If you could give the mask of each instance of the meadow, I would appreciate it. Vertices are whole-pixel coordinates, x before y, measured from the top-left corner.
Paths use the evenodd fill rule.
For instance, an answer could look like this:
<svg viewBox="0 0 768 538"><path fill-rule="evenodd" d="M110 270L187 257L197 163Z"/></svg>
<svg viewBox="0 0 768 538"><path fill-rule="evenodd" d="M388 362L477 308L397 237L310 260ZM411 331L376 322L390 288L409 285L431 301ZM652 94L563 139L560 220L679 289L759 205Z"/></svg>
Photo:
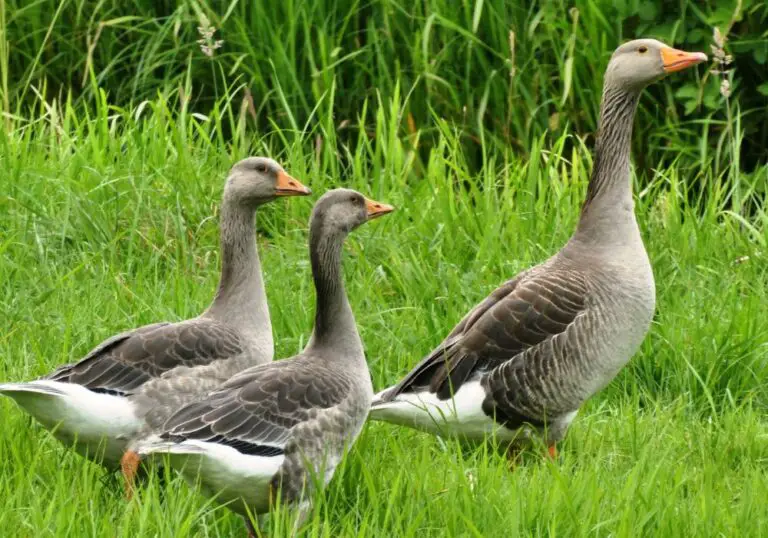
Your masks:
<svg viewBox="0 0 768 538"><path fill-rule="evenodd" d="M221 119L171 113L168 104L157 100L140 113L101 108L89 119L64 106L38 110L37 120L3 134L2 267L1 379L20 380L39 376L60 363L77 359L104 338L123 329L158 320L179 320L203 310L215 289L218 268L217 205L228 164L247 154L271 154L318 193L342 184L398 206L396 213L356 230L346 248L345 275L376 387L392 383L441 338L469 307L507 277L553 253L571 234L588 178L590 151L572 134L522 160L513 153L490 153L481 174L468 173L454 133L447 128L427 162L419 163L410 144L393 135L398 126L397 103L380 109L375 138L364 137L340 172L305 142L316 133L277 132L241 145L219 143L216 133ZM574 424L556 463L531 453L513 473L492 447L468 448L383 424L370 424L320 501L305 536L512 536L762 535L768 530L766 464L768 460L768 383L768 274L765 261L768 215L762 205L749 220L732 213L718 178L699 177L695 197L685 189L684 168L661 168L637 194L637 211L657 279L658 307L653 329L633 361L610 386L588 404ZM119 484L60 446L8 401L2 401L0 529L13 529L20 536L224 536L244 532L241 521L221 508L216 509L178 481L165 492L154 482L132 503L122 500ZM258 231L279 358L302 349L311 328L313 294L306 252L308 199L276 201L258 214ZM271 529L277 533L288 520L277 516Z"/></svg>
<svg viewBox="0 0 768 538"><path fill-rule="evenodd" d="M418 81L401 85L398 73L380 74L393 84L356 99L338 94L330 71L304 114L291 115L290 85L266 80L275 121L260 108L257 123L238 77L207 100L191 99L198 80L190 63L179 79L154 81L143 94L130 94L142 81L126 80L123 97L101 88L111 73L88 67L84 92L51 92L33 81L38 68L67 63L66 48L52 60L43 43L9 91L8 50L0 47L3 124L0 141L0 380L29 380L80 357L109 335L146 323L194 317L211 301L218 278L218 205L228 166L246 155L270 155L315 192L312 197L276 201L258 213L257 227L278 358L301 351L311 331L314 295L305 240L312 200L331 187L346 186L396 206L397 212L357 229L345 244L345 280L376 388L388 387L437 344L470 307L515 273L550 256L568 239L577 220L591 169L591 127L598 108L595 79L608 54L577 60L573 71L591 90L562 94L564 108L583 111L584 123L527 115L537 100L558 103L547 91L564 92L562 79L522 99L480 92L473 103L493 117L494 103L520 115L495 114L511 127L507 138L479 119L463 123L444 118L431 102L412 106ZM703 75L716 94L720 83L702 70L663 82L644 96L635 143L636 212L657 281L657 309L652 329L632 361L609 386L582 408L554 462L533 449L513 471L493 443L473 447L384 424L370 423L330 483L301 535L308 537L768 536L768 251L767 165L763 154L744 152L746 121L761 112L741 109L737 94L676 115L680 87L698 86ZM165 486L153 479L133 501L124 501L121 481L63 448L7 399L0 400L0 532L3 536L209 537L245 535L241 519L207 501L173 475ZM265 526L267 536L285 536L291 514L279 511ZM45 1L15 12L16 21L45 10ZM538 65L533 53L519 69Z"/></svg>

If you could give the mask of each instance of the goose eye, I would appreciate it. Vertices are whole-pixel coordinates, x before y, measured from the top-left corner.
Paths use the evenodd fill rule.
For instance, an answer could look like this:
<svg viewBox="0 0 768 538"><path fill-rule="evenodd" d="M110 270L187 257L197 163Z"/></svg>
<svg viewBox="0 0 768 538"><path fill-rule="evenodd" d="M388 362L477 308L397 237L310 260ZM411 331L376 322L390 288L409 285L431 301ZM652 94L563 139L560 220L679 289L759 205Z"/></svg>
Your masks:
<svg viewBox="0 0 768 538"><path fill-rule="evenodd" d="M638 52L641 54L642 54L646 53L648 49L647 48L646 46L642 46L638 48Z"/></svg>
<svg viewBox="0 0 768 538"><path fill-rule="evenodd" d="M266 173L267 171L267 166L263 164L259 164L258 166L257 164L256 170L260 173Z"/></svg>

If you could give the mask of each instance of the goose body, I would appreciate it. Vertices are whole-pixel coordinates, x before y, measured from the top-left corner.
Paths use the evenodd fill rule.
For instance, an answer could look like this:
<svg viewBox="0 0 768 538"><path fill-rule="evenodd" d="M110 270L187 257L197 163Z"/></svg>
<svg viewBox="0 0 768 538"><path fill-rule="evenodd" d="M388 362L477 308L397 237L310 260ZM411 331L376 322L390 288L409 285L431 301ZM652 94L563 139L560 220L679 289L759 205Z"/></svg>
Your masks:
<svg viewBox="0 0 768 538"><path fill-rule="evenodd" d="M501 441L524 442L535 432L542 435L550 446L561 439L582 403L606 385L629 359L642 341L650 325L655 305L654 281L647 256L627 257L618 268L595 256L588 269L574 270L566 247L560 254L507 282L471 311L452 333L399 384L376 395L371 412L371 418L408 426L441 435L456 435L472 439L494 436ZM611 290L610 282L624 281L621 294Z"/></svg>
<svg viewBox="0 0 768 538"><path fill-rule="evenodd" d="M459 435L473 440L494 436L515 446L527 442L533 434L543 437L554 454L554 444L561 439L583 403L610 382L635 353L649 329L655 307L655 287L652 271L635 216L629 173L629 159L632 121L642 88L665 74L707 60L703 54L679 52L657 41L645 39L627 43L616 49L606 71L599 128L595 147L594 168L577 229L566 245L553 257L504 283L466 315L446 338L401 381L375 395L369 417L442 435Z"/></svg>
<svg viewBox="0 0 768 538"><path fill-rule="evenodd" d="M209 308L199 317L175 323L155 323L116 335L104 341L79 361L61 367L41 379L27 382L0 384L0 393L11 398L63 443L85 456L100 462L109 468L117 468L123 454L133 438L161 424L174 410L192 399L213 389L237 372L253 365L271 361L273 354L272 332L253 228L256 207L282 194L306 194L310 191L288 175L272 159L252 158L238 162L230 172L222 205L222 275L217 295Z"/></svg>
<svg viewBox="0 0 768 538"><path fill-rule="evenodd" d="M373 394L369 374L360 367L351 370L333 365L340 361L338 356L326 356L306 349L302 354L270 364L254 367L239 374L202 400L184 407L171 417L165 426L165 432L137 445L140 456L161 453L168 454L170 467L179 470L192 485L199 481L202 493L244 515L249 510L256 515L268 511L270 490L280 490L284 501L296 501L307 495L316 482L323 485L330 480L345 450L353 444L364 424Z"/></svg>
<svg viewBox="0 0 768 538"><path fill-rule="evenodd" d="M315 321L312 337L304 351L294 357L250 368L237 374L212 393L180 409L167 420L162 432L138 444L137 451L141 458L164 453L171 467L179 470L191 482L200 484L203 492L240 514L267 512L278 495L283 502L298 505L301 512L296 524L302 520L309 505L308 496L315 486L327 484L346 451L355 441L365 422L373 395L371 380L354 317L345 292L341 272L342 241L350 231L369 219L391 211L392 207L367 200L354 190L338 189L327 193L315 204L310 225L310 255L317 298ZM246 518L251 534L255 532Z"/></svg>

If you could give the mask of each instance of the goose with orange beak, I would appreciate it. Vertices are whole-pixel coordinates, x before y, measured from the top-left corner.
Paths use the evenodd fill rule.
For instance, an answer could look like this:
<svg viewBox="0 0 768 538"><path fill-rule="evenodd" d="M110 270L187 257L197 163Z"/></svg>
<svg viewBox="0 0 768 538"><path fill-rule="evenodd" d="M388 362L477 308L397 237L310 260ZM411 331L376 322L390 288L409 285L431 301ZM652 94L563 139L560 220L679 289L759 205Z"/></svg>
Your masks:
<svg viewBox="0 0 768 538"><path fill-rule="evenodd" d="M494 437L509 447L511 456L534 439L546 443L550 456L585 402L608 384L631 359L648 332L655 309L655 281L636 218L630 176L630 149L633 119L643 88L665 76L707 60L706 54L679 51L651 38L627 42L616 49L606 67L592 172L577 228L568 242L552 258L509 279L465 315L443 341L398 382L374 396L370 418L442 435L452 435L477 440Z"/></svg>
<svg viewBox="0 0 768 538"><path fill-rule="evenodd" d="M314 487L326 485L346 451L353 445L365 422L373 394L370 375L353 313L346 294L342 274L343 243L349 233L364 223L392 212L393 206L371 200L352 190L337 189L324 194L314 206L309 227L309 252L316 297L314 330L305 349L296 356L245 370L205 397L180 409L168 420L161 433L139 444L137 449L140 456L161 455L191 483L201 485L204 493L243 516L251 537L257 536L248 514L256 515L269 511L277 500L299 508L293 535L308 513Z"/></svg>
<svg viewBox="0 0 768 538"><path fill-rule="evenodd" d="M10 397L62 442L79 453L115 471L122 464L137 467L138 460L125 452L134 438L159 426L180 406L205 394L236 373L251 366L270 362L273 357L273 337L254 229L255 212L259 207L280 197L308 195L312 191L286 173L281 165L268 157L251 157L236 163L229 172L221 205L221 275L215 298L207 309L197 317L176 323L160 322L121 333L104 341L79 361L59 368L41 379L27 382L0 384L0 394Z"/></svg>

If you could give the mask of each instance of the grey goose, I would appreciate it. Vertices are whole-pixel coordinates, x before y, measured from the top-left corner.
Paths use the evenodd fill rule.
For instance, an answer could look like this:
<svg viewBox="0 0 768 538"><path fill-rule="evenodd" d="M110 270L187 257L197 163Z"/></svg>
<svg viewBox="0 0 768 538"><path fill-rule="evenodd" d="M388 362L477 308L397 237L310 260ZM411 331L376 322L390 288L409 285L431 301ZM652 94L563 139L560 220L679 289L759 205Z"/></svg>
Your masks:
<svg viewBox="0 0 768 538"><path fill-rule="evenodd" d="M476 441L492 435L515 450L541 437L554 457L556 442L560 441L583 403L610 382L635 353L649 329L655 307L655 282L635 216L630 177L630 147L632 124L640 94L648 84L707 59L704 54L679 51L649 38L621 44L612 55L605 73L599 127L596 138L592 173L577 228L567 244L551 258L507 281L471 310L432 352L419 363L398 383L375 395L369 418L411 427L439 435L455 435Z"/></svg>
<svg viewBox="0 0 768 538"><path fill-rule="evenodd" d="M217 386L235 373L250 366L271 361L273 357L273 337L254 231L254 216L258 207L280 196L307 195L311 191L289 175L273 159L255 157L242 160L232 167L224 188L220 227L222 262L220 282L213 303L199 317L175 323L160 322L121 333L104 341L79 361L60 367L43 378L29 382L0 384L0 393L10 397L62 442L110 469L117 469L130 439L147 428L157 427L179 406Z"/></svg>
<svg viewBox="0 0 768 538"><path fill-rule="evenodd" d="M317 481L322 485L330 480L345 451L353 444L365 422L373 395L372 383L354 316L347 297L341 271L342 247L347 234L366 221L393 211L391 206L369 200L353 190L335 189L321 197L313 208L309 232L309 251L316 296L314 328L306 348L298 355L240 372L207 396L178 410L166 423L162 432L138 444L137 451L142 459L167 454L167 463L193 484L198 481L204 493L244 516L251 537L256 533L247 515L266 513L278 495L283 502L299 507L294 532L306 516L311 503L309 495Z"/></svg>

